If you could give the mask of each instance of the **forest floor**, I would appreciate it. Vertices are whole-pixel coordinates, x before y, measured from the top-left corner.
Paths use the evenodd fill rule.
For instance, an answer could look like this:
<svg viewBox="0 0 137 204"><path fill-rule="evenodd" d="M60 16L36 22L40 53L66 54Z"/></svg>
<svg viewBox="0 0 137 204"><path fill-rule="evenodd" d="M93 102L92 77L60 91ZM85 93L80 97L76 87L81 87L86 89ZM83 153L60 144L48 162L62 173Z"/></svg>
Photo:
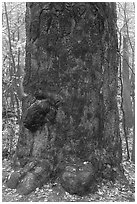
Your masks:
<svg viewBox="0 0 137 204"><path fill-rule="evenodd" d="M30 194L26 196L19 195L16 191L12 189L8 189L5 184L5 178L10 174L12 170L10 166L10 161L3 159L2 174L3 181L2 186L2 202L55 202L92 202L90 201L97 202L135 202L135 164L132 163L134 162L128 161L126 159L127 155L126 150L125 140L123 139L122 138L123 157L123 161L124 173L128 181L126 184L125 182L121 183L118 179L115 183L103 181L99 186L98 184L98 190L96 193L81 197L80 196L72 195L64 191L62 187L58 184L54 185L54 186L50 184L46 185L44 185L41 189L37 189L33 192ZM131 154L132 144L132 134L128 136L129 148Z"/></svg>

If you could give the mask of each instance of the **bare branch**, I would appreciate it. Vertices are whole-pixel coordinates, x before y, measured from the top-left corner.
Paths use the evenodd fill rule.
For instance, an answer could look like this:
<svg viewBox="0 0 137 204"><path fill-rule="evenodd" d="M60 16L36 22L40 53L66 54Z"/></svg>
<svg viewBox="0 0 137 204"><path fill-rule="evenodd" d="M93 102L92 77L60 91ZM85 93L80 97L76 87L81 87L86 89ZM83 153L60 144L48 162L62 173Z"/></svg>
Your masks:
<svg viewBox="0 0 137 204"><path fill-rule="evenodd" d="M127 35L130 45L130 46L132 50L133 51L134 51L133 48L130 38L129 34L128 21L130 19L127 19L126 8L126 1L125 3L124 16L124 20L126 27Z"/></svg>

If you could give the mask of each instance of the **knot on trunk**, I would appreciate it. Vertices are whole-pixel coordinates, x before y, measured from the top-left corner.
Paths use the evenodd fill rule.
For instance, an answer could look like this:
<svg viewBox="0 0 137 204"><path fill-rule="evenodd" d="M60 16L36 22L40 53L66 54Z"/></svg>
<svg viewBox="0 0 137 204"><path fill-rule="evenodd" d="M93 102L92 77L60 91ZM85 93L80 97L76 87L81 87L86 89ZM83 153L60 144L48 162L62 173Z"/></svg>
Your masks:
<svg viewBox="0 0 137 204"><path fill-rule="evenodd" d="M45 100L36 100L25 112L23 119L23 123L25 127L26 128L30 130L31 132L35 132L46 123L54 124L55 122L58 106L58 102L54 101L51 101L47 99L43 99Z"/></svg>

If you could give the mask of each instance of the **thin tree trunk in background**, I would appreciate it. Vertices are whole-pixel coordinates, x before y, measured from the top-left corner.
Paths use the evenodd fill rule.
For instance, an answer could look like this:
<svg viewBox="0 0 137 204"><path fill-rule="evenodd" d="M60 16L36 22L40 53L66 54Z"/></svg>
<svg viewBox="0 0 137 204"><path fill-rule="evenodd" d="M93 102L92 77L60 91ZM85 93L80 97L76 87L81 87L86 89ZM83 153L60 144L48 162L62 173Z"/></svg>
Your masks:
<svg viewBox="0 0 137 204"><path fill-rule="evenodd" d="M124 6L124 23L123 21L124 27L123 45L123 66L122 70L123 82L123 101L125 116L125 121L126 129L131 128L133 125L133 119L132 106L130 92L131 94L131 89L129 77L129 65L128 46L128 41L131 44L129 36L127 21L127 19L128 21L126 12L127 10L127 4L125 1ZM132 44L131 47L132 49Z"/></svg>
<svg viewBox="0 0 137 204"><path fill-rule="evenodd" d="M123 79L123 97L124 101L123 101L125 116L125 120L126 124L125 124L127 128L131 128L133 125L133 118L132 107L131 98L130 96L131 90L129 76L129 65L128 50L127 41L127 37L123 37L123 67L122 71Z"/></svg>
<svg viewBox="0 0 137 204"><path fill-rule="evenodd" d="M15 70L15 62L14 57L12 51L11 39L10 32L9 22L7 10L6 4L4 1L5 12L7 24L8 35L9 43L9 49L12 60L13 66Z"/></svg>
<svg viewBox="0 0 137 204"><path fill-rule="evenodd" d="M135 74L134 75L132 72L131 81L131 88L132 86L131 91L132 89L131 94L132 92L131 96L132 94L133 106L133 139L132 150L131 159L135 164ZM134 67L135 61L134 52L133 50L132 55L132 69L134 72L135 73L135 66ZM134 47L133 49L134 51Z"/></svg>
<svg viewBox="0 0 137 204"><path fill-rule="evenodd" d="M135 116L134 114L134 118L133 129L133 139L132 150L131 159L135 164ZM133 102L133 108L134 106L133 110L135 114L135 102Z"/></svg>
<svg viewBox="0 0 137 204"><path fill-rule="evenodd" d="M123 64L122 68L123 84L123 95L122 93L123 101L122 107L123 109L123 126L126 143L127 155L127 160L131 159L130 158L129 149L128 140L127 135L128 137L128 129L132 127L133 127L133 119L132 106L130 93L131 93L130 85L129 74L129 64L128 49L127 40L128 40L127 36L123 36Z"/></svg>
<svg viewBox="0 0 137 204"><path fill-rule="evenodd" d="M11 110L14 110L15 106L15 102L14 101L15 98L14 93L15 95L14 91L15 93L14 87L15 89L16 80L14 76L15 72L15 62L12 49L11 38L10 32L9 21L7 9L6 2L4 2L5 13L7 25L8 36L9 50L10 56L11 58L9 63L10 65L10 73L11 85L10 90L11 88L11 94L10 92L11 98L11 102L10 100L11 106ZM9 151L11 154L11 151L13 147L13 138L15 134L15 129L11 127L10 132L11 130L11 133L9 139Z"/></svg>
<svg viewBox="0 0 137 204"><path fill-rule="evenodd" d="M10 92L11 98L10 96L11 100L11 106L14 110L14 81L13 77L15 72L14 73L15 69L15 64L14 57L12 51L11 38L10 33L9 20L7 10L6 2L4 2L5 13L6 17L7 27L8 34L9 50L10 55L11 59L9 59L9 64L10 80L11 84L10 88Z"/></svg>

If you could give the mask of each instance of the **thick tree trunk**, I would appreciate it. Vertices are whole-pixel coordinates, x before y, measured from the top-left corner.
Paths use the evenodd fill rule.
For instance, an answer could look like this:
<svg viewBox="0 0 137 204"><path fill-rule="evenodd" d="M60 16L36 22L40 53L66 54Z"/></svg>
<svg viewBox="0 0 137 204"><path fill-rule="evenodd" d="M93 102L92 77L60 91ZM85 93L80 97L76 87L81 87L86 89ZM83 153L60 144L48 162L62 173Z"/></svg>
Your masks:
<svg viewBox="0 0 137 204"><path fill-rule="evenodd" d="M119 121L117 103L117 45L116 22L116 12L115 3L74 3L70 2L66 3L55 3L27 3L26 18L26 31L27 35L25 76L24 83L25 91L29 95L24 100L24 106L23 110L21 131L17 147L17 155L22 169L17 184L25 174L24 184L15 185L19 191L26 194L35 188L29 187L28 192L24 187L32 180L36 185L29 185L34 187L39 186L48 181L49 177L58 176L63 187L68 192L82 195L95 187L98 177L100 176L114 180L116 168L119 168L121 161L121 142L119 132ZM44 172L45 178L41 172ZM26 175L23 171L28 172ZM38 181L40 177L41 182Z"/></svg>

